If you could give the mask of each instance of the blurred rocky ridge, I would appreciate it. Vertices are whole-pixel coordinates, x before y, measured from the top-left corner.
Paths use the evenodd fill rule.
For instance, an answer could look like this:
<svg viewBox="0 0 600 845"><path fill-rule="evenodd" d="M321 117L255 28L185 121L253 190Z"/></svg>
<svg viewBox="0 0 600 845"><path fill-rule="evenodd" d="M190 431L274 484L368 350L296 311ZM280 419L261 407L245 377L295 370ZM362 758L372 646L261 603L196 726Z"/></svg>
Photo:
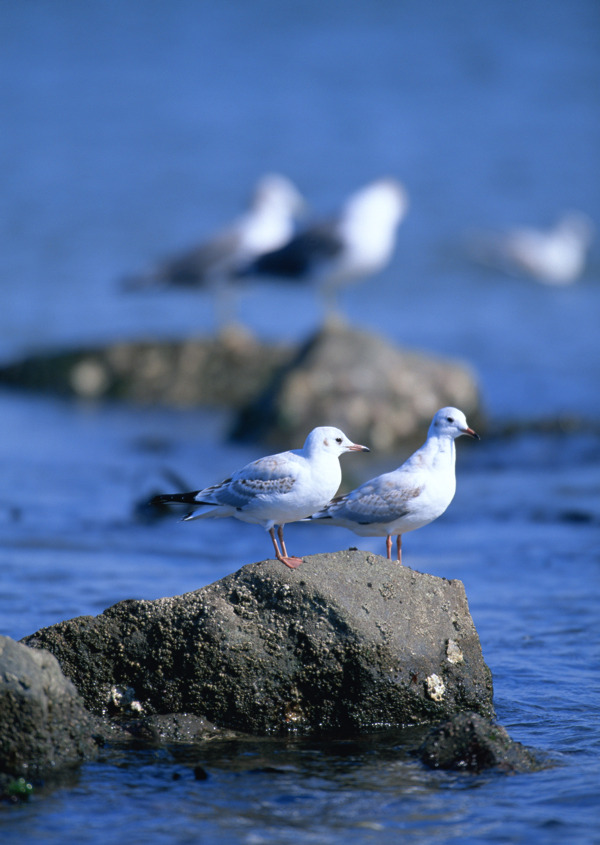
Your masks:
<svg viewBox="0 0 600 845"><path fill-rule="evenodd" d="M482 411L476 376L466 364L396 347L378 335L340 323L328 323L301 345L261 343L242 332L233 332L213 338L172 341L121 342L104 347L36 354L0 368L0 383L88 399L119 399L131 402L182 407L219 406L232 411L231 436L245 440L261 440L278 448L291 448L303 441L308 431L318 425L333 424L350 433L353 439L381 452L393 452L422 436L438 408L449 405L461 408L476 427Z"/></svg>

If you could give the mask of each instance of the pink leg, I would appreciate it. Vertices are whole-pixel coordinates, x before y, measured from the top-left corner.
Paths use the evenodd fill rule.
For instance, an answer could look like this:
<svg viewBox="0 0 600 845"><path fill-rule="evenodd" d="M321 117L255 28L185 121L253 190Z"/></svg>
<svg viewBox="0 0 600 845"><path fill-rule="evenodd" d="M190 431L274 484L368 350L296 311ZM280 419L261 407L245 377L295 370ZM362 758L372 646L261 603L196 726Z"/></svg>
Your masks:
<svg viewBox="0 0 600 845"><path fill-rule="evenodd" d="M400 534L398 535L397 536L397 561L401 566L402 564L402 535Z"/></svg>
<svg viewBox="0 0 600 845"><path fill-rule="evenodd" d="M288 556L283 539L283 530L281 525L278 528L279 537L281 541L284 552L284 554L281 553L275 534L274 528L271 528L269 531L274 547L277 559L293 570L302 564L302 558L293 557Z"/></svg>
<svg viewBox="0 0 600 845"><path fill-rule="evenodd" d="M386 540L387 560L391 560L392 539L392 535L387 535Z"/></svg>
<svg viewBox="0 0 600 845"><path fill-rule="evenodd" d="M282 553L284 557L288 556L286 545L284 540L283 531L283 526L278 526L278 531L277 531Z"/></svg>

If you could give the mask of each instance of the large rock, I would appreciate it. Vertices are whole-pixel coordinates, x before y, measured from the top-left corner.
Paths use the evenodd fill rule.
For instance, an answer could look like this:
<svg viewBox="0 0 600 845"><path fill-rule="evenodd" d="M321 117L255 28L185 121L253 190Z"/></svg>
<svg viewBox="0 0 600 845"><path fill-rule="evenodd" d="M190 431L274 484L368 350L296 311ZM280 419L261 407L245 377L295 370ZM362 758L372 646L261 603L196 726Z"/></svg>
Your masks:
<svg viewBox="0 0 600 845"><path fill-rule="evenodd" d="M136 715L187 713L207 718L218 726L252 733L336 731L350 734L383 726L436 722L464 709L492 716L492 682L469 611L462 583L421 574L366 552L352 551L308 557L295 572L275 561L252 564L196 592L157 601L122 601L96 617L80 617L42 630L24 640L28 645L49 649L78 688L88 707L99 714Z"/></svg>
<svg viewBox="0 0 600 845"><path fill-rule="evenodd" d="M476 420L479 409L479 396L475 375L465 364L398 348L378 335L338 323L329 323L304 344L290 363L281 366L264 392L253 398L239 414L233 432L236 439L262 439L278 447L289 448L290 443L302 442L307 432L317 425L335 424L357 442L364 442L378 451L393 451L426 432L434 413L441 407L452 405L462 409L469 419Z"/></svg>
<svg viewBox="0 0 600 845"><path fill-rule="evenodd" d="M73 683L64 676L55 657L45 650L32 649L0 635L0 772L4 775L34 777L47 774L64 766L79 763L94 756L98 747L92 738L96 722L85 709Z"/></svg>

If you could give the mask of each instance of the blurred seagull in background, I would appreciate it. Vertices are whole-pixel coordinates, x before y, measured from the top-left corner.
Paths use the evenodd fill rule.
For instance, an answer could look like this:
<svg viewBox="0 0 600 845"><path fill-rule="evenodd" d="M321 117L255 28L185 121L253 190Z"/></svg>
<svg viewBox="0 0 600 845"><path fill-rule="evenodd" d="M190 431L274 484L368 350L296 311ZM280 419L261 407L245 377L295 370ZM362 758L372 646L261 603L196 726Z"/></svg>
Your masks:
<svg viewBox="0 0 600 845"><path fill-rule="evenodd" d="M470 248L473 258L482 263L513 275L524 273L540 282L552 285L566 285L575 282L584 270L588 251L593 239L594 227L591 219L581 212L572 211L564 214L552 229L542 230L523 227L500 233L474 238Z"/></svg>
<svg viewBox="0 0 600 845"><path fill-rule="evenodd" d="M353 444L339 428L325 426L313 429L306 439L302 449L289 451L261 458L248 464L224 481L195 492L158 495L149 502L153 507L170 503L192 505L191 510L183 520L233 517L244 522L263 525L271 536L277 559L290 568L298 568L303 559L288 555L283 536L283 525L303 519L326 504L336 492L341 482L340 456L346 452L369 451L368 447ZM275 535L276 526L281 550Z"/></svg>
<svg viewBox="0 0 600 845"><path fill-rule="evenodd" d="M464 413L455 407L444 407L436 413L429 428L426 442L397 469L366 482L346 495L334 499L322 509L311 516L310 520L348 528L360 536L386 536L387 557L391 560L392 537L397 535L397 561L401 563L401 543L403 534L427 525L443 514L453 499L456 488L455 465L455 438L464 434L479 440L475 431L468 426Z"/></svg>
<svg viewBox="0 0 600 845"><path fill-rule="evenodd" d="M286 244L256 258L241 271L241 275L260 275L292 280L303 280L308 277L318 277L329 314L336 310L338 288L381 271L391 259L395 245L397 229L408 211L408 195L403 185L391 178L383 178L369 184L351 195L336 218L317 221L298 233Z"/></svg>
<svg viewBox="0 0 600 845"><path fill-rule="evenodd" d="M255 187L249 207L243 215L202 243L180 255L167 258L145 273L126 279L123 285L129 290L138 290L157 287L182 287L191 288L214 287L222 307L221 319L232 319L230 296L229 283L241 269L264 253L278 248L289 241L295 230L295 220L304 210L305 204L301 194L289 179L280 174L267 174L261 178Z"/></svg>

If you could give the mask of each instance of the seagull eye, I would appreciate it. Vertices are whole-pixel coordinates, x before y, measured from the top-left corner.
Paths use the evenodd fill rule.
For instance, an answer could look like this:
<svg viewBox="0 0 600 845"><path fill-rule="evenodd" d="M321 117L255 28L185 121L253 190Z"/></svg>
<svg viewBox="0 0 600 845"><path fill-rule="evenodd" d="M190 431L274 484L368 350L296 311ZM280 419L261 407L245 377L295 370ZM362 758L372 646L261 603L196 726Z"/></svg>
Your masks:
<svg viewBox="0 0 600 845"><path fill-rule="evenodd" d="M337 437L336 440L337 443L341 445L342 443L342 439L341 437Z"/></svg>
<svg viewBox="0 0 600 845"><path fill-rule="evenodd" d="M449 423L454 423L454 418L450 416L446 418Z"/></svg>

